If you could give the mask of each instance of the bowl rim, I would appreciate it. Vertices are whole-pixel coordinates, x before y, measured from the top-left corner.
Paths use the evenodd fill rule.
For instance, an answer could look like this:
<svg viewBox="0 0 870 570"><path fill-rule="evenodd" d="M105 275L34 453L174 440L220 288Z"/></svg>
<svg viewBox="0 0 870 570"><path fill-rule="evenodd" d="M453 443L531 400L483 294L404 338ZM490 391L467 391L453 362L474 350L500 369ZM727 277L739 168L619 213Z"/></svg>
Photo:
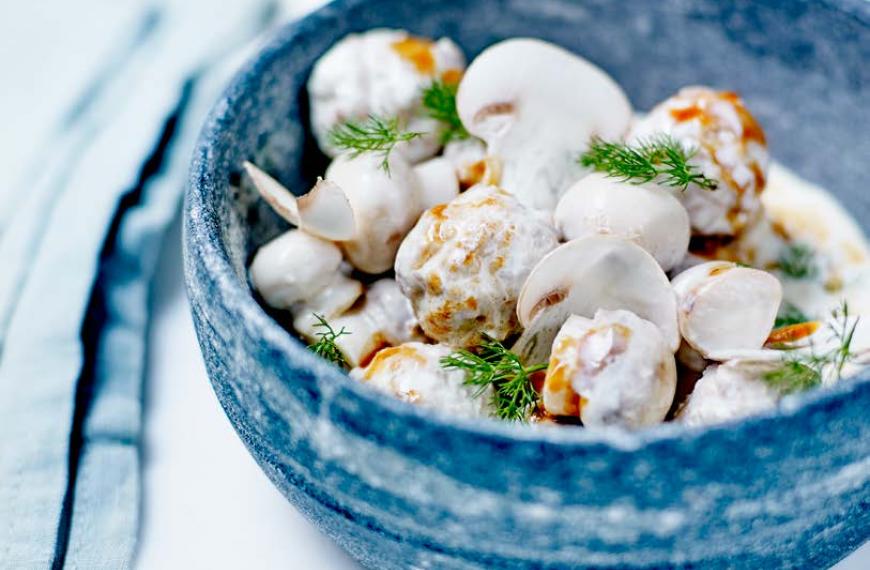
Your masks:
<svg viewBox="0 0 870 570"><path fill-rule="evenodd" d="M205 206L204 198L221 188L211 157L214 141L221 138L224 126L235 107L244 99L247 85L256 83L263 70L293 43L320 26L331 25L340 12L370 2L370 0L335 0L302 17L279 27L235 73L211 109L198 137L192 158L183 210L183 249L188 295L203 284L194 279L195 271L189 270L194 256L202 260L205 278L217 289L225 311L234 316L252 337L259 337L289 365L310 370L319 381L335 382L373 412L397 421L420 420L439 430L457 431L466 436L516 442L581 446L604 445L617 450L633 451L646 446L677 441L687 443L722 434L734 434L740 431L756 430L771 431L776 424L799 415L808 415L819 412L851 397L861 396L870 399L870 366L865 372L841 381L834 385L783 398L777 407L748 417L705 426L686 426L670 421L634 431L619 427L588 429L565 429L553 426L520 424L491 418L474 419L451 416L389 397L357 381L307 350L306 345L270 317L235 273L220 235L220 222L216 210ZM870 3L865 0L817 0L818 4L857 19L861 25L870 27Z"/></svg>

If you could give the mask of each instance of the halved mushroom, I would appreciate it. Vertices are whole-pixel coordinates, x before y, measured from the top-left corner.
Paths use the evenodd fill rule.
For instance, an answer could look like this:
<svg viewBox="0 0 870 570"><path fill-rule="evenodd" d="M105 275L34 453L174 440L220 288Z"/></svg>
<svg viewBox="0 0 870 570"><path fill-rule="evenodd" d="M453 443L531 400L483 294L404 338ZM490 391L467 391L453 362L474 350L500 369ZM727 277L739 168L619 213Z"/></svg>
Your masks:
<svg viewBox="0 0 870 570"><path fill-rule="evenodd" d="M556 224L566 241L594 235L611 235L633 241L650 253L666 272L680 263L687 253L690 239L690 227L688 212L669 191L655 185L638 186L600 173L592 173L572 185L562 197L553 213Z"/></svg>
<svg viewBox="0 0 870 570"><path fill-rule="evenodd" d="M445 158L437 157L415 165L414 170L419 183L416 187L418 191L418 203L421 211L426 210L432 207L449 202L459 194L459 183L453 164Z"/></svg>
<svg viewBox="0 0 870 570"><path fill-rule="evenodd" d="M252 284L269 306L279 309L290 309L299 303L313 298L319 294L332 282L338 272L342 259L341 252L336 245L300 230L290 230L267 243L257 251L249 270Z"/></svg>
<svg viewBox="0 0 870 570"><path fill-rule="evenodd" d="M593 319L573 315L567 320L555 339L542 391L544 406L549 414L579 417L586 427L615 425L637 428L662 422L673 402L677 378L674 354L658 327L629 311L621 310L612 311L598 310Z"/></svg>
<svg viewBox="0 0 870 570"><path fill-rule="evenodd" d="M421 212L419 182L411 165L401 154L393 153L389 156L389 173L381 167L382 157L368 154L352 158L346 155L339 156L327 168L325 178L343 189L348 199L356 221L356 231L352 238L343 240L339 244L349 262L359 270L372 274L383 273L392 267L398 247L417 220Z"/></svg>
<svg viewBox="0 0 870 570"><path fill-rule="evenodd" d="M709 366L695 385L694 389L685 404L677 414L677 420L687 425L694 426L708 425L741 418L775 407L783 395L763 380L763 375L781 365L781 360L771 361L741 360L728 361L723 364Z"/></svg>
<svg viewBox="0 0 870 570"><path fill-rule="evenodd" d="M655 259L637 244L620 238L605 236L597 236L573 240L558 247L543 258L530 273L519 296L517 314L522 327L528 327L535 317L545 310L554 311L565 320L572 314L591 318L599 309L623 309L628 310L658 326L672 352L677 350L680 339L677 321L676 300L667 277Z"/></svg>
<svg viewBox="0 0 870 570"><path fill-rule="evenodd" d="M460 84L456 98L457 110L466 130L487 142L489 155L499 158L502 165L501 186L515 195L525 205L539 209L552 210L561 195L583 172L576 158L593 134L608 139L620 139L627 131L631 117L631 106L622 89L603 71L591 63L559 47L537 39L523 38L503 41L488 47L471 63Z"/></svg>
<svg viewBox="0 0 870 570"><path fill-rule="evenodd" d="M673 281L673 288L677 295L680 330L686 341L704 357L711 358L721 351L761 348L771 332L782 298L782 286L774 276L762 270L742 267L730 262L714 261L695 266L680 274Z"/></svg>
<svg viewBox="0 0 870 570"><path fill-rule="evenodd" d="M244 168L260 194L280 216L290 223L311 234L321 238L336 241L351 239L356 233L354 214L350 201L344 191L335 182L319 179L309 193L297 198L283 185L250 162L244 161Z"/></svg>
<svg viewBox="0 0 870 570"><path fill-rule="evenodd" d="M379 351L365 368L356 368L351 371L351 376L383 392L406 402L459 417L487 417L492 415L491 387L482 394L477 394L477 388L466 384L464 371L441 367L440 360L451 353L452 349L446 345L411 342Z"/></svg>

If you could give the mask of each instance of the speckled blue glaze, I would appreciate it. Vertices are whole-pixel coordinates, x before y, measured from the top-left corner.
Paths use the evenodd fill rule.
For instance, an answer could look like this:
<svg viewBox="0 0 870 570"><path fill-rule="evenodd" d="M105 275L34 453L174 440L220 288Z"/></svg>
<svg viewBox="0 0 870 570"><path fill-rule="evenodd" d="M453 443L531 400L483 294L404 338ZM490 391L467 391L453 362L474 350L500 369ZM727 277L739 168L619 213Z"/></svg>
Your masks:
<svg viewBox="0 0 870 570"><path fill-rule="evenodd" d="M647 108L684 84L701 83L740 91L767 129L774 156L806 177L833 189L867 228L870 212L866 170L870 149L870 11L866 2L746 2L502 0L457 1L342 0L282 30L234 79L210 115L194 157L185 211L185 270L199 339L213 386L235 429L269 477L296 507L368 568L381 568L742 567L822 567L834 563L870 537L870 379L859 379L785 403L780 411L733 424L689 431L669 424L639 433L533 428L482 421L452 421L373 393L317 359L282 328L282 316L267 314L256 302L245 279L245 266L256 247L286 227L239 180L241 160L253 158L295 189L304 189L325 164L307 132L305 81L314 60L345 33L381 26L403 27L423 35L454 37L471 56L498 39L522 35L538 36L570 48L602 66L624 86L637 108Z"/></svg>

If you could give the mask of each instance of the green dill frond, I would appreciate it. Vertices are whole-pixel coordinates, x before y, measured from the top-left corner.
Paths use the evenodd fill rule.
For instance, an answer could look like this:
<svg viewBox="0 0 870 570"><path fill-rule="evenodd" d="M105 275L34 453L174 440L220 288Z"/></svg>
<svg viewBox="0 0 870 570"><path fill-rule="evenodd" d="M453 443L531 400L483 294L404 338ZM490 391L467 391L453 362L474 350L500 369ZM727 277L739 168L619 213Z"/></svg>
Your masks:
<svg viewBox="0 0 870 570"><path fill-rule="evenodd" d="M319 322L313 326L324 331L315 333L318 338L316 342L308 346L311 351L322 358L342 368L348 368L348 364L335 343L336 339L342 336L352 334L343 327L337 333L321 314L311 313Z"/></svg>
<svg viewBox="0 0 870 570"><path fill-rule="evenodd" d="M786 302L782 306L775 320L774 329L782 327L808 322L812 320L796 306L794 304Z"/></svg>
<svg viewBox="0 0 870 570"><path fill-rule="evenodd" d="M398 143L410 141L424 133L403 131L399 127L399 122L397 118L386 118L370 115L366 120L360 121L349 120L334 127L328 133L329 144L340 150L350 152L350 156L354 158L366 153L376 153L382 157L381 167L389 176L389 155Z"/></svg>
<svg viewBox="0 0 870 570"><path fill-rule="evenodd" d="M437 80L431 83L424 91L422 97L423 107L428 111L428 116L442 123L441 143L445 144L453 140L462 140L470 137L461 121L456 108L456 98L457 86Z"/></svg>
<svg viewBox="0 0 870 570"><path fill-rule="evenodd" d="M525 421L538 405L538 395L530 379L531 374L546 369L546 364L524 366L516 355L492 338L485 336L483 342L473 351L462 349L440 359L441 366L445 368L463 370L466 374L465 384L476 388L475 397L480 397L491 385L493 392L493 404L498 418L514 421Z"/></svg>
<svg viewBox="0 0 870 570"><path fill-rule="evenodd" d="M814 250L806 244L797 243L787 246L782 252L778 260L778 267L783 274L794 279L806 279L815 277L818 273L818 267L816 261L816 256Z"/></svg>
<svg viewBox="0 0 870 570"><path fill-rule="evenodd" d="M855 358L852 348L853 338L859 319L851 316L845 299L838 308L832 311L827 327L831 335L830 339L835 348L820 353L812 349L808 354L791 355L777 368L764 374L761 378L768 384L786 394L803 391L820 385L826 376L835 376L837 380L841 379L844 367Z"/></svg>
<svg viewBox="0 0 870 570"><path fill-rule="evenodd" d="M707 190L716 190L717 182L705 176L688 162L692 156L684 151L681 145L670 136L662 135L644 140L633 146L622 143L607 142L598 137L593 137L587 150L579 159L581 165L634 184L641 184L653 181L685 191L691 183Z"/></svg>

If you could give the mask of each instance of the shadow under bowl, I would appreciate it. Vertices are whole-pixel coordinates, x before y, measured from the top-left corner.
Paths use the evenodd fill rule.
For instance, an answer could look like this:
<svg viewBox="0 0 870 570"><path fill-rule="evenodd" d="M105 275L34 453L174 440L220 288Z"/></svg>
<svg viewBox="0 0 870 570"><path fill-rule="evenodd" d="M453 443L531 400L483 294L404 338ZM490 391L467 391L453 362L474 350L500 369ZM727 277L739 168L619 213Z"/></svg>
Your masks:
<svg viewBox="0 0 870 570"><path fill-rule="evenodd" d="M305 189L326 164L308 133L305 82L315 59L346 33L382 26L404 28L421 35L455 38L470 58L490 43L513 36L536 36L562 45L604 67L626 90L637 109L646 109L688 83L740 91L767 130L773 156L805 177L830 188L866 228L870 218L865 172L870 151L870 4L863 2L728 2L707 1L425 0L342 0L282 29L235 77L211 113L194 156L184 218L185 272L195 323L211 382L233 426L270 479L309 519L369 568L517 568L701 566L705 568L736 567L828 566L862 544L870 534L870 380L855 379L806 395L766 415L703 430L665 425L637 433L517 426L488 421L454 421L374 393L315 357L255 301L246 279L246 264L257 247L287 227L240 180L241 161L251 158L295 189Z"/></svg>

